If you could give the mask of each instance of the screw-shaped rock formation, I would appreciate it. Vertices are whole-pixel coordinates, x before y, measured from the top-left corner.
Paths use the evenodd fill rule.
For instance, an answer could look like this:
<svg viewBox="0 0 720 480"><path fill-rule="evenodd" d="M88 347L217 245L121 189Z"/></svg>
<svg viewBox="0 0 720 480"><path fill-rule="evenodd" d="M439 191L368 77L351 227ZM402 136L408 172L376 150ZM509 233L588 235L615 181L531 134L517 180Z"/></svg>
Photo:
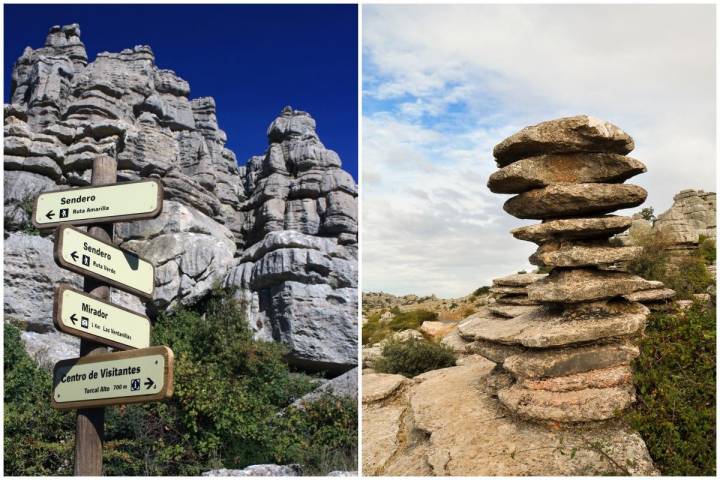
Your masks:
<svg viewBox="0 0 720 480"><path fill-rule="evenodd" d="M626 297L634 292L655 287L652 283L624 271L626 264L640 253L641 248L613 246L608 239L631 226L631 218L606 215L618 209L638 206L646 199L646 191L639 186L622 184L625 180L646 170L641 162L626 156L635 147L632 138L616 126L585 115L549 121L526 128L504 140L494 148L494 155L501 169L490 176L488 186L492 192L517 194L505 203L504 210L518 218L543 220L540 224L515 229L512 233L516 238L536 243L539 247L530 258L532 264L551 270L548 276L527 286L528 299L541 305L508 320L494 319L476 323L472 333L476 340L510 346L520 351L505 358L501 365L514 377L514 383L499 390L498 397L503 404L521 417L539 420L573 422L605 420L615 416L635 400L630 363L639 353L634 343L645 327L648 308Z"/></svg>

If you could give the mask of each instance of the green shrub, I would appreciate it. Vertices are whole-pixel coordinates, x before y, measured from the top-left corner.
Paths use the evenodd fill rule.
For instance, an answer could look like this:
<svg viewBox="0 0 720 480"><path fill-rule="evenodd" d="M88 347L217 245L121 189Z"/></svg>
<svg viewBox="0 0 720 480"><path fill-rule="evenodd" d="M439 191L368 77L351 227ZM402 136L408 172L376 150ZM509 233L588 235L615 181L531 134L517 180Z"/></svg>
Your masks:
<svg viewBox="0 0 720 480"><path fill-rule="evenodd" d="M634 381L637 388L638 400L636 406L628 415L631 425L640 432L654 461L664 475L682 475L715 476L716 472L716 395L716 336L715 309L696 304L685 314L654 313L650 316L646 334L640 346L641 353L634 366Z"/></svg>
<svg viewBox="0 0 720 480"><path fill-rule="evenodd" d="M437 313L422 309L406 311L401 311L397 306L390 310L394 317L392 320L384 323L380 322L380 313L369 317L367 322L362 327L362 341L363 345L372 345L390 337L394 333L409 329L417 329L426 321L435 321L439 318Z"/></svg>
<svg viewBox="0 0 720 480"><path fill-rule="evenodd" d="M39 476L73 475L72 463L74 447L74 434L75 416L68 412L63 413L53 409L50 405L50 396L52 381L50 374L38 367L25 351L20 335L20 330L14 326L6 323L4 327L4 474L10 476L20 475Z"/></svg>
<svg viewBox="0 0 720 480"><path fill-rule="evenodd" d="M401 374L408 377L412 377L431 370L454 366L456 361L456 356L452 349L443 344L436 343L425 340L412 338L402 341L391 340L383 347L382 357L375 361L373 368L379 372Z"/></svg>
<svg viewBox="0 0 720 480"><path fill-rule="evenodd" d="M165 344L173 349L175 356L175 391L172 399L164 402L106 408L104 475L196 475L213 468L240 468L257 463L299 463L312 472L328 467L346 468L348 459L353 459L357 438L357 408L352 400L325 399L302 410L287 406L297 398L313 389L317 381L307 375L291 372L284 358L286 351L280 344L255 341L237 305L227 292L215 291L208 300L192 308L182 308L172 314L160 315L153 328L153 344ZM34 367L31 359L27 358L27 366L8 355L8 329L6 325L5 382L19 387L5 390L6 426L5 472L17 475L71 473L75 414L58 414L50 408L50 375ZM33 389L13 380L20 374L27 376L29 371L44 382L35 381ZM26 412L44 423L39 429L22 417ZM23 440L36 448L37 453L14 447ZM18 355L27 357L20 345Z"/></svg>
<svg viewBox="0 0 720 480"><path fill-rule="evenodd" d="M472 297L476 297L482 295L488 294L491 287L487 286L483 286L478 288L471 294Z"/></svg>
<svg viewBox="0 0 720 480"><path fill-rule="evenodd" d="M699 238L699 254L706 264L711 265L716 263L716 242L714 238L709 238L701 235Z"/></svg>
<svg viewBox="0 0 720 480"><path fill-rule="evenodd" d="M685 258L673 260L667 249L668 243L661 233L652 233L636 239L639 246L643 247L642 253L627 266L629 271L649 280L658 280L663 282L666 287L675 290L677 299L686 299L697 293L704 293L708 286L712 285L712 278L707 269L705 258L714 257L714 242L702 247L694 254Z"/></svg>

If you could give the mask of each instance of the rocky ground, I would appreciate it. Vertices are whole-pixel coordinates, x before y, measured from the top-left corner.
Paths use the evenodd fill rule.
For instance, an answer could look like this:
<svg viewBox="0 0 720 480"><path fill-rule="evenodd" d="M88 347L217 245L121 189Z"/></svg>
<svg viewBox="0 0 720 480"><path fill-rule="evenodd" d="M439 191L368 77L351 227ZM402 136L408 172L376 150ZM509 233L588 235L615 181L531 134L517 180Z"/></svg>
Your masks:
<svg viewBox="0 0 720 480"><path fill-rule="evenodd" d="M589 475L653 475L658 474L640 436L619 424L590 425L580 429L563 427L558 424L541 425L512 417L496 398L492 386L497 380L493 372L496 364L480 356L474 355L463 358L459 366L428 372L411 379L396 375L363 372L363 472L368 475L402 476Z"/></svg>
<svg viewBox="0 0 720 480"><path fill-rule="evenodd" d="M362 306L363 316L367 317L375 313L383 314L397 307L401 311L424 310L437 313L439 321L450 322L457 322L468 315L468 310L473 310L485 304L488 298L487 293L476 295L472 293L462 297L444 299L434 295L426 296L420 296L412 294L401 296L397 296L381 292L364 292L362 296Z"/></svg>
<svg viewBox="0 0 720 480"><path fill-rule="evenodd" d="M27 47L13 68L11 102L4 106L5 319L25 327L24 338L30 352L51 362L77 355L77 339L55 332L51 320L53 287L62 281L78 287L82 278L54 266L52 232L36 232L29 221L33 200L39 192L88 185L94 157L107 154L118 161L118 182L153 177L161 179L165 194L162 214L157 219L116 224L114 241L156 264L156 296L145 306L135 297L114 292L114 301L152 316L181 305L191 305L207 295L215 284L234 288L257 338L285 343L290 349L289 360L301 368L339 374L357 366L357 187L351 175L342 169L338 154L322 145L311 114L287 107L268 125L268 150L238 165L234 153L224 146L228 137L218 124L215 101L211 97L190 98L190 85L171 70L159 68L150 46L137 46L114 53L102 52L92 62L87 56L79 25L52 26L42 48Z"/></svg>

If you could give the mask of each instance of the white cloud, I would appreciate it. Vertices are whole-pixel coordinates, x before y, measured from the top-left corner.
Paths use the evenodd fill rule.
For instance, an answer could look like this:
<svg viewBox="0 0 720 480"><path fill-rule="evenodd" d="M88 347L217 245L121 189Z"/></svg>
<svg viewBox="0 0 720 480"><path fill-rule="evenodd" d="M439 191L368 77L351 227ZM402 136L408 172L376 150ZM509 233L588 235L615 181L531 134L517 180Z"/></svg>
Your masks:
<svg viewBox="0 0 720 480"><path fill-rule="evenodd" d="M484 185L495 167L491 153L493 145L524 126L560 116L587 113L612 121L635 137L636 149L631 155L647 163L649 172L632 180L649 190L648 204L661 211L669 207L674 193L685 188L715 189L715 24L714 6L632 5L394 6L364 6L365 105L367 113L363 123L363 289L450 296L463 295L496 276L524 268L534 245L514 239L508 229L524 223L505 214L501 205L508 197L490 193Z"/></svg>

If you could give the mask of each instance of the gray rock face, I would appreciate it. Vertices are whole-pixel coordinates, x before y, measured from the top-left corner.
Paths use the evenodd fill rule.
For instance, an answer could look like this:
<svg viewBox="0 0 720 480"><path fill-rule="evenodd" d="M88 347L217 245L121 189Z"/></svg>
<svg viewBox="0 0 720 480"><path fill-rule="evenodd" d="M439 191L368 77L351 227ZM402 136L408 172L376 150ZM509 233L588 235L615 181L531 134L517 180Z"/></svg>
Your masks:
<svg viewBox="0 0 720 480"><path fill-rule="evenodd" d="M157 68L151 47L138 46L115 53L102 52L89 63L78 25L50 28L44 48L26 49L13 68L11 103L4 106L5 236L30 230L30 204L40 191L88 185L94 158L107 154L118 161L118 182L154 176L163 182L166 208L158 219L116 225L116 242L152 260L156 266L157 295L147 307L150 314L193 303L207 295L215 283L236 286L250 322L259 337L284 342L291 348L290 358L297 363L338 372L356 365L357 255L357 189L353 178L342 169L339 155L322 144L311 115L286 107L267 129L269 145L265 153L251 158L239 168L234 153L225 147L227 136L219 127L216 102L210 97L189 99L190 85L173 71ZM18 236L6 244L5 313L30 321L30 311L43 312L31 322L43 325L49 317L50 287L64 277L56 271L49 246L32 245L32 256L21 250L25 246ZM261 251L267 235L303 236L301 243ZM25 261L37 264L37 273L20 272Z"/></svg>
<svg viewBox="0 0 720 480"><path fill-rule="evenodd" d="M323 396L327 394L354 399L358 398L358 377L359 373L357 367L323 384L319 387L291 404L300 408L304 408L304 405L315 402Z"/></svg>
<svg viewBox="0 0 720 480"><path fill-rule="evenodd" d="M633 246L615 247L607 239L631 227L632 218L603 215L618 209L640 205L648 194L639 186L621 184L627 179L646 170L641 162L626 156L634 147L633 139L615 125L585 116L578 116L549 121L526 128L498 144L494 151L497 164L503 168L491 175L488 185L493 192L518 194L504 204L505 211L519 218L544 220L541 224L518 228L512 231L514 237L539 244L538 250L529 258L532 264L551 269L548 276L527 285L524 295L495 285L501 305L490 310L492 316L480 316L458 326L464 340L482 342L491 346L510 345L522 349L516 353L495 359L514 380L514 384L497 386L497 395L503 405L521 418L568 423L602 421L615 417L635 400L629 363L639 350L632 343L644 329L649 309L635 300L666 295L657 291L663 287L626 272L628 263L640 255L641 249ZM541 304L521 313L503 304L518 305Z"/></svg>
<svg viewBox="0 0 720 480"><path fill-rule="evenodd" d="M9 234L4 243L4 312L6 320L11 319L27 326L27 329L41 333L55 332L52 319L54 287L60 283L66 283L82 289L82 278L78 275L58 267L53 260L53 239L17 232Z"/></svg>
<svg viewBox="0 0 720 480"><path fill-rule="evenodd" d="M701 190L683 190L673 197L674 202L670 209L663 213L658 215L653 227L657 231L662 231L670 242L678 244L683 243L697 244L698 239L701 235L708 238L716 238L716 194L712 192L705 192Z"/></svg>

